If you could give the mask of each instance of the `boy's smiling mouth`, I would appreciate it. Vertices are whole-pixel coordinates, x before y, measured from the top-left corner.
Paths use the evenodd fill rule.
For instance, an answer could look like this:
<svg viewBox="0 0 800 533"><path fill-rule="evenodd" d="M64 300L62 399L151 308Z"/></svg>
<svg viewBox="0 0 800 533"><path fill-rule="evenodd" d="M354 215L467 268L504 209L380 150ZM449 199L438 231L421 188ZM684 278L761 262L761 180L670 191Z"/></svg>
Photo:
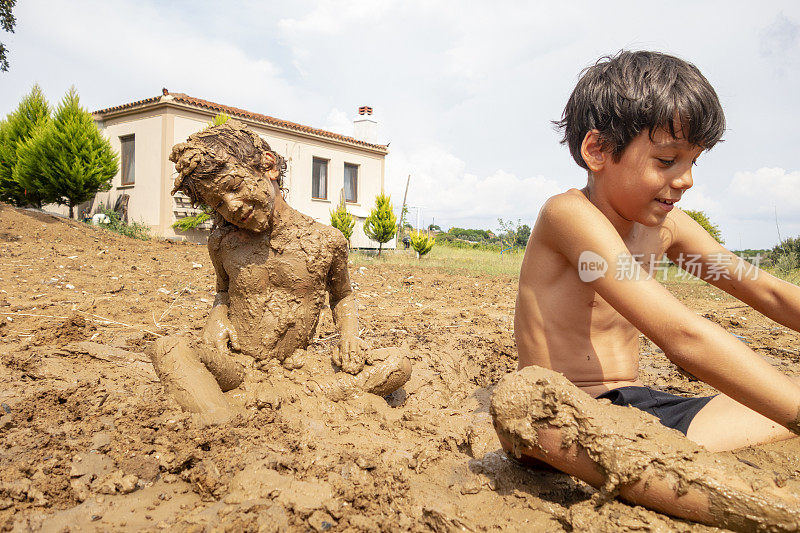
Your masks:
<svg viewBox="0 0 800 533"><path fill-rule="evenodd" d="M663 198L656 198L655 201L659 203L660 207L666 211L672 210L674 204L678 202L680 198L673 199Z"/></svg>

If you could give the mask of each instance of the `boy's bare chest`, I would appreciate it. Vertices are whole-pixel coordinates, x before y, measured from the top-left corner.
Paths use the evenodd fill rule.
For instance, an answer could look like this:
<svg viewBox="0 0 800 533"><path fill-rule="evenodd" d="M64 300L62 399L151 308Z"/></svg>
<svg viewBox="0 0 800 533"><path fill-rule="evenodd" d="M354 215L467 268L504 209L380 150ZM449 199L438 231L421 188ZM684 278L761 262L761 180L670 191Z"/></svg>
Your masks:
<svg viewBox="0 0 800 533"><path fill-rule="evenodd" d="M636 224L628 236L623 240L630 254L631 258L630 262L635 261L644 271L653 275L665 268L668 263L664 255L670 244L670 236L665 228L650 228ZM618 265L619 268L626 266L624 265Z"/></svg>
<svg viewBox="0 0 800 533"><path fill-rule="evenodd" d="M325 290L325 280L330 264L323 249L305 249L297 242L276 246L266 237L253 237L249 235L230 235L223 241L220 251L223 267L229 278L231 288L237 292L250 293L258 293L280 288L297 294Z"/></svg>

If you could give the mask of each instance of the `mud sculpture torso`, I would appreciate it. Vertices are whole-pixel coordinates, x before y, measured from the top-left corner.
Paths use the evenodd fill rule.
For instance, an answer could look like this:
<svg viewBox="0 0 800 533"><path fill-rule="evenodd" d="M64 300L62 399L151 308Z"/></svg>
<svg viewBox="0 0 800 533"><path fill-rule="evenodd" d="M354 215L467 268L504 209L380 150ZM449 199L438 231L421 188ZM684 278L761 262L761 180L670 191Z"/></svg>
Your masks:
<svg viewBox="0 0 800 533"><path fill-rule="evenodd" d="M363 391L385 396L402 386L411 376L411 362L403 351L395 348L370 349L358 336L358 323L349 279L347 241L338 230L318 223L287 205L280 193L285 162L254 132L233 121L198 132L174 147L170 157L178 172L173 193L180 190L194 201L211 207L217 215L217 224L209 239L209 252L216 272L217 294L200 342L174 336L159 338L150 349L151 360L162 383L184 409L198 414L204 423L223 423L231 418L236 410L223 393L240 388L254 359L260 371L269 366L264 360L278 358L288 370L304 367L304 351L312 341L327 294L340 339L331 356L332 364L344 371L308 381L306 391L338 402ZM239 350L253 359L245 362L230 353Z"/></svg>
<svg viewBox="0 0 800 533"><path fill-rule="evenodd" d="M227 291L230 299L229 317L238 334L242 352L258 361L273 357L283 360L296 350L306 348L313 338L322 308L325 304L326 289L335 294L350 283L346 272L347 255L345 238L334 229L315 222L309 217L298 213L292 217L294 223L277 234L256 233L230 226L215 229L209 239L209 251L217 276L217 291Z"/></svg>

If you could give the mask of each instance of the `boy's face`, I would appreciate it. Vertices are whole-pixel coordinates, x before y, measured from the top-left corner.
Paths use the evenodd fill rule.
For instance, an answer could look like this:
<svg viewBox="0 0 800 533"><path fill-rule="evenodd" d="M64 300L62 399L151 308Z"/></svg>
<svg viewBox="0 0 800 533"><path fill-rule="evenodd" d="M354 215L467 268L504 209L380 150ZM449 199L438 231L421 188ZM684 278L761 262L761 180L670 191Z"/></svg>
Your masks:
<svg viewBox="0 0 800 533"><path fill-rule="evenodd" d="M270 226L271 216L275 206L276 188L273 181L266 177L249 175L242 173L225 174L212 180L197 180L196 189L205 204L211 207L227 221L241 228L256 232L262 232L268 230Z"/></svg>
<svg viewBox="0 0 800 533"><path fill-rule="evenodd" d="M676 134L678 138L673 138L666 130L659 129L654 133L652 142L647 131L640 133L625 149L616 163L609 155L605 157L601 168L595 172L595 181L602 180L604 193L609 204L624 220L638 222L647 226L655 226L663 223L668 213L686 190L693 186L692 173L692 165L703 151L702 147L689 144L680 131Z"/></svg>

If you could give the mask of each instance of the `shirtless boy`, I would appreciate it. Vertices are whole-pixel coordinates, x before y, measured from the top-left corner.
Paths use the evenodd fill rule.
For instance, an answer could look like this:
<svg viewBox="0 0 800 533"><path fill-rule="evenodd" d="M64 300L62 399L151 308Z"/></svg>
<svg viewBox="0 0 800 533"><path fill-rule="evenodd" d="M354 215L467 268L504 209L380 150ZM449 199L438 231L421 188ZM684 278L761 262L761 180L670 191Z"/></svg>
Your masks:
<svg viewBox="0 0 800 533"><path fill-rule="evenodd" d="M694 66L674 57L652 52L623 52L587 68L571 95L559 124L574 161L587 171L587 186L554 196L545 203L532 232L521 270L514 323L520 370L498 387L492 405L496 429L505 448L524 458L540 460L634 502L675 515L745 530L755 523L722 521L718 504L732 487L741 489L744 500L754 497L748 483L726 478L706 453L790 438L798 432L800 421L800 384L776 370L733 335L684 306L651 275L652 266L665 255L680 267L688 257L699 259L699 276L783 325L800 331L800 288L750 266L717 243L701 226L674 205L693 184L692 168L702 153L720 141L726 124L715 90ZM639 332L659 346L673 363L721 392L707 398L682 398L646 388L638 378ZM714 491L688 482L684 472L630 464L627 476L612 472L630 454L647 451L642 434L648 432L656 454L699 457L693 476L717 479ZM652 425L654 420L636 411L635 422L619 423L625 411L591 399L604 398L617 405L631 405L656 416L661 423L686 435ZM782 494L774 485L765 492L778 497L775 506L798 511L797 500L781 500ZM619 438L604 449L598 438L616 432ZM757 504L747 512L770 514ZM798 514L790 514L787 523L797 526ZM577 420L566 421L570 412Z"/></svg>
<svg viewBox="0 0 800 533"><path fill-rule="evenodd" d="M327 292L340 339L331 359L345 372L309 383L309 388L337 401L360 390L385 395L402 386L411 375L410 360L396 349L370 350L358 336L358 324L348 271L347 241L337 229L321 224L289 207L279 192L286 164L257 134L233 120L191 136L186 142L175 146L170 157L179 173L173 193L181 189L196 203L204 203L215 211L217 218L207 245L216 274L216 298L202 334L202 342L195 343L176 337L164 337L155 342L150 354L159 378L184 409L200 414L205 422L223 422L235 412L223 392L235 389L246 379L245 365L257 366L274 357L289 369L301 367L304 351L313 338ZM245 355L238 358L231 350Z"/></svg>

